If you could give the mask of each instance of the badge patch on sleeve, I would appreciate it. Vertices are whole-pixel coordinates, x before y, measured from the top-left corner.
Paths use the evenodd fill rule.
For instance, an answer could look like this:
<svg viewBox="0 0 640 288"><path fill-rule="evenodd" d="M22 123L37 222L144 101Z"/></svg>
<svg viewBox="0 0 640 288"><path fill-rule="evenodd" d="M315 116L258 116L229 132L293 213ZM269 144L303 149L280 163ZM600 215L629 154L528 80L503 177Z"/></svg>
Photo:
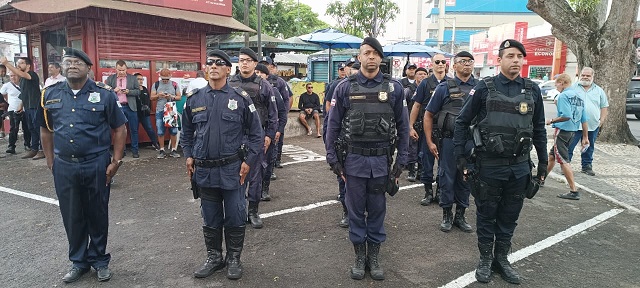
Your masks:
<svg viewBox="0 0 640 288"><path fill-rule="evenodd" d="M334 107L336 103L336 99L334 98L332 98L331 101L330 106L333 107Z"/></svg>
<svg viewBox="0 0 640 288"><path fill-rule="evenodd" d="M407 102L405 98L403 101L403 106L406 107L407 107Z"/></svg>
<svg viewBox="0 0 640 288"><path fill-rule="evenodd" d="M475 89L471 89L473 90L470 90L469 95L471 95L469 96L474 95L475 91Z"/></svg>
<svg viewBox="0 0 640 288"><path fill-rule="evenodd" d="M276 100L275 96L271 96L271 100L272 102L276 102Z"/></svg>
<svg viewBox="0 0 640 288"><path fill-rule="evenodd" d="M250 112L252 112L252 113L256 111L256 109L254 105L255 104L251 104L247 107L249 107Z"/></svg>

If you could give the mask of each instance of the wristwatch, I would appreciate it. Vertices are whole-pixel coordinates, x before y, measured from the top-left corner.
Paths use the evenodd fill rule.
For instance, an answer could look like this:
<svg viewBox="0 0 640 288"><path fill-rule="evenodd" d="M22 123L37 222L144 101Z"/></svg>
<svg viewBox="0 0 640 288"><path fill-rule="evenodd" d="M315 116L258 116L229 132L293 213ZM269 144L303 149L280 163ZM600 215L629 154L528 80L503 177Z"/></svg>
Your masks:
<svg viewBox="0 0 640 288"><path fill-rule="evenodd" d="M119 167L123 164L123 160L117 160L116 162L115 158L112 162L114 165L115 163L117 167Z"/></svg>

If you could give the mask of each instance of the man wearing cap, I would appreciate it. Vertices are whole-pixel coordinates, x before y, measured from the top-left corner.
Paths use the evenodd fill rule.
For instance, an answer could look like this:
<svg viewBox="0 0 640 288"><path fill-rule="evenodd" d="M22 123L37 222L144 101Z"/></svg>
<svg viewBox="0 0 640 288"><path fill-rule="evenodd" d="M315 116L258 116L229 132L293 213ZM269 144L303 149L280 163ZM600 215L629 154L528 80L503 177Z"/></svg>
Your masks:
<svg viewBox="0 0 640 288"><path fill-rule="evenodd" d="M152 84L150 98L152 100L156 100L156 109L155 120L157 131L158 141L160 145L160 148L158 152L157 159L164 159L168 154L164 151L165 145L165 133L168 129L170 135L171 149L169 156L175 158L180 158L180 155L177 151L177 139L178 129L177 125L172 125L172 127L166 127L165 123L168 115L170 116L170 111L165 111L165 107L167 104L172 105L171 102L175 102L181 100L181 92L177 83L171 80L171 71L165 67L159 72L160 80ZM173 108L177 108L175 105ZM177 121L175 118L173 121Z"/></svg>
<svg viewBox="0 0 640 288"><path fill-rule="evenodd" d="M292 95L292 92L289 87L285 80L278 76L278 69L273 57L264 56L260 62L268 67L269 73L267 80L272 86L276 88L280 94L284 102L286 109L287 114L291 107L291 103L290 99ZM284 130L276 132L275 141L274 145L276 145L277 151L273 152L276 158L275 167L282 168L284 167L280 164L284 137ZM275 180L275 173L272 173L271 177ZM286 120L289 118L285 118L285 126L286 124ZM273 53L272 56L276 56Z"/></svg>
<svg viewBox="0 0 640 288"><path fill-rule="evenodd" d="M411 114L411 110L413 106L413 101L412 99L414 94L417 89L417 85L415 77L416 73L417 66L414 64L409 64L405 70L406 77L402 78L400 81L404 88L406 101L407 101L408 113ZM416 182L416 173L417 153L418 145L418 139L412 139L409 143L409 154L408 173L407 180L411 182Z"/></svg>
<svg viewBox="0 0 640 288"><path fill-rule="evenodd" d="M264 171L266 167L266 155L269 155L269 149L273 149L273 144L277 130L278 118L277 108L275 96L272 91L272 85L267 81L261 78L255 74L255 69L259 59L256 53L249 48L244 47L239 50L238 65L240 68L240 73L233 76L229 79L228 84L234 88L239 88L245 91L251 98L258 112L264 132L264 148L259 157L257 168L251 170L249 177L248 202L249 200L248 215L248 220L253 228L258 229L263 228L263 223L258 214L258 209L262 191L262 182Z"/></svg>
<svg viewBox="0 0 640 288"><path fill-rule="evenodd" d="M376 38L368 37L361 44L358 58L361 63L360 73L350 77L337 85L331 103L326 140L327 160L335 174L343 178L346 185L345 203L348 211L349 237L354 246L356 256L354 265L351 269L351 279L362 280L365 275L365 266L369 268L371 279L382 281L385 277L378 258L381 243L386 240L386 233L383 224L386 211L386 203L385 192L395 195L397 182L407 162L408 132L408 118L402 85L379 70L383 55L382 47ZM395 165L391 166L396 144L398 150Z"/></svg>
<svg viewBox="0 0 640 288"><path fill-rule="evenodd" d="M232 67L231 61L226 53L218 49L208 52L206 69L209 79L207 86L189 92L183 112L183 125L180 142L186 158L187 173L191 180L195 198L201 197L201 214L203 218L203 231L207 253L207 257L203 265L194 272L195 278L204 278L227 266L227 279L240 279L244 270L240 259L244 244L245 235L246 205L245 201L246 179L252 169L260 169L260 157L263 153L264 132L261 126L258 112L249 96L244 90L228 85L227 79ZM226 246L226 258L222 256L223 233Z"/></svg>
<svg viewBox="0 0 640 288"><path fill-rule="evenodd" d="M71 269L62 279L66 283L74 282L93 267L97 272L98 281L107 281L112 277L109 269L110 255L106 251L109 222L108 217L108 202L110 191L110 181L121 165L126 137L125 124L127 120L123 112L118 108L117 97L113 90L102 83L97 83L88 79L88 73L93 63L83 51L66 47L64 51L62 66L67 77L66 81L56 83L43 90L37 116L37 122L40 126L42 144L48 166L52 171L61 213L69 244L69 258L73 265ZM112 142L114 147L113 158L109 152Z"/></svg>
<svg viewBox="0 0 640 288"><path fill-rule="evenodd" d="M531 149L535 145L538 161L537 176L543 181L547 171L547 138L545 129L544 106L539 88L530 79L519 77L526 52L524 46L518 41L510 39L502 42L499 49L498 58L500 73L496 76L484 78L469 93L470 98L465 103L456 120L453 141L457 167L465 179L469 180L477 209L477 233L480 258L475 274L477 281L485 283L490 281L491 271L497 271L505 281L512 283L520 283L520 277L506 258L511 248L511 241L525 197L533 197L537 188L532 181L532 170L530 156ZM468 165L467 147L469 138L474 140L476 161L473 171ZM468 128L475 122L473 132Z"/></svg>
<svg viewBox="0 0 640 288"><path fill-rule="evenodd" d="M455 77L438 85L426 108L426 112L424 116L424 129L428 147L432 155L439 160L438 171L440 196L439 204L443 211L443 217L440 227L441 232L449 232L454 225L467 233L472 232L472 228L466 221L464 214L469 205L470 188L456 168L456 159L454 153L453 138L455 119L459 114L465 100L478 81L472 77L474 58L468 51L460 51L453 59L454 63ZM467 141L464 152L466 157L470 156L473 141ZM454 218L452 211L452 205L456 204L456 213Z"/></svg>
<svg viewBox="0 0 640 288"><path fill-rule="evenodd" d="M437 85L449 79L446 75L446 69L447 65L445 56L441 54L437 54L432 57L433 74L420 83L413 98L414 103L411 111L409 123L410 125L410 138L418 141L418 149L420 158L421 166L420 180L424 185L425 194L420 203L423 206L427 206L434 202L439 202L438 190L434 198L433 185L434 180L433 169L435 162L435 158L429 150L426 144L426 139L423 130L424 109L428 103Z"/></svg>
<svg viewBox="0 0 640 288"><path fill-rule="evenodd" d="M127 117L131 141L131 149L133 158L139 158L139 141L138 132L139 120L137 114L137 100L141 91L136 76L132 75L127 72L127 63L121 59L116 62L116 74L110 75L105 82L109 86L114 88L123 112Z"/></svg>
<svg viewBox="0 0 640 288"><path fill-rule="evenodd" d="M265 160L267 165L262 180L262 184L261 201L270 201L271 197L269 193L270 181L276 179L274 172L273 174L275 159L276 161L276 143L273 144L273 149L269 149L268 153ZM278 89L275 86L271 88L273 93L276 97L276 101L278 114L278 123L276 137L283 134L286 126L288 114L288 109ZM268 67L261 63L256 66L255 73L263 79L267 80L270 75Z"/></svg>

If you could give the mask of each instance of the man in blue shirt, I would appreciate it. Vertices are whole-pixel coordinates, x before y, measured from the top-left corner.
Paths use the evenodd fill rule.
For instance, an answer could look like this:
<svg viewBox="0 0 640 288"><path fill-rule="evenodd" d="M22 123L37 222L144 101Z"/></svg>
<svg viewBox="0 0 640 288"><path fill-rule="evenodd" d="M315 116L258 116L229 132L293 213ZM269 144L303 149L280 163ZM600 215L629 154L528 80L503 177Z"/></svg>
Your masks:
<svg viewBox="0 0 640 288"><path fill-rule="evenodd" d="M69 258L73 263L73 268L61 279L67 283L75 282L92 267L97 271L98 281L108 281L112 274L108 267L111 257L106 251L109 221L108 216L108 203L111 179L116 173L122 162L126 137L125 116L118 106L116 94L104 84L91 81L88 76L92 63L89 57L83 51L66 47L64 51L62 66L67 77L66 81L57 83L46 88L37 109L36 120L40 127L41 140L48 167L52 170L56 192L59 200L62 217L69 244ZM113 157L108 153L113 140Z"/></svg>
<svg viewBox="0 0 640 288"><path fill-rule="evenodd" d="M454 154L453 137L455 120L467 96L478 82L472 77L474 60L473 55L466 51L461 51L453 58L455 74L454 78L438 85L426 108L424 119L424 128L427 144L430 152L438 161L438 183L440 194L439 204L443 211L443 219L439 229L444 232L449 232L453 225L468 233L472 232L472 228L466 221L464 214L469 205L470 189L468 183L464 181L463 176L456 168L456 159ZM469 156L472 142L468 141L465 151L465 155ZM455 201L456 207L456 214L453 218L452 207ZM437 134L437 140L432 136Z"/></svg>
<svg viewBox="0 0 640 288"><path fill-rule="evenodd" d="M602 125L606 119L609 105L607 97L603 89L593 82L595 73L593 69L589 67L584 67L581 72L580 79L573 87L576 92L585 100L585 112L588 117L588 137L589 147L581 153L581 158L582 172L590 176L596 176L592 168L593 155L596 139ZM576 133L569 147L569 160L571 160L573 155L573 151L582 137L582 133Z"/></svg>
<svg viewBox="0 0 640 288"><path fill-rule="evenodd" d="M200 197L203 222L203 231L207 253L207 260L193 275L198 278L204 278L227 266L227 279L238 279L242 277L243 269L240 259L245 237L246 206L245 201L246 180L250 170L261 169L264 140L264 131L256 108L247 92L240 88L235 88L228 84L227 79L232 65L228 55L224 52L216 49L208 53L206 65L209 81L207 86L195 90L188 96L183 114L183 130L180 141L186 160L187 173L192 178L192 189L197 189L196 197ZM227 252L226 257L222 258L222 239L223 229Z"/></svg>
<svg viewBox="0 0 640 288"><path fill-rule="evenodd" d="M383 224L386 211L386 203L385 192L396 194L389 186L391 180L396 182L407 163L408 135L408 118L402 85L380 71L380 65L383 55L382 47L376 38L366 37L361 45L358 58L361 63L360 72L341 82L336 88L331 104L326 139L327 160L335 174L343 178L346 185L345 201L348 211L349 237L354 246L356 257L355 264L351 270L351 279L362 280L365 275L365 264L370 270L372 280L381 280L385 278L383 269L379 266L378 255L381 243L387 239ZM392 170L390 166L395 149L394 141L397 145L397 158ZM340 137L344 144L338 149L334 146Z"/></svg>
<svg viewBox="0 0 640 288"><path fill-rule="evenodd" d="M565 199L580 200L580 195L575 184L573 172L571 168L568 148L576 133L581 130L582 137L582 147L586 147L589 145L587 121L589 120L587 113L584 112L585 106L584 99L576 92L574 88L570 88L571 84L571 77L566 74L562 74L555 79L555 86L560 93L557 98L557 118L550 119L546 120L546 124L555 128L554 133L554 145L549 153L549 163L547 167L547 171L551 171L557 161L560 165L570 188L570 192L557 196Z"/></svg>

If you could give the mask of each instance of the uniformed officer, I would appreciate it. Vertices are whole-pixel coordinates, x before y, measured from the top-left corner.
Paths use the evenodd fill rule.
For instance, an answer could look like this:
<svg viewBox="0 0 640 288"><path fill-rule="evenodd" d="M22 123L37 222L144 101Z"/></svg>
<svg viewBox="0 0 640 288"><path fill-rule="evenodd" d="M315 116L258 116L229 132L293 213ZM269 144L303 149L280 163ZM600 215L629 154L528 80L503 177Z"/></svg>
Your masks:
<svg viewBox="0 0 640 288"><path fill-rule="evenodd" d="M339 78L331 82L328 88L324 98L325 115L323 121L323 140L325 139L329 116L328 116L331 109L330 103L334 93L335 89L340 82L344 80L344 78ZM339 192L338 199L341 203L343 208L341 220L339 221L338 226L344 228L349 228L348 216L348 212L347 207L345 203L345 194L346 192L344 180L340 176L336 176L339 186ZM352 57L341 65L344 65L345 76L350 76L356 74L358 70L350 68L357 62L356 57Z"/></svg>
<svg viewBox="0 0 640 288"><path fill-rule="evenodd" d="M438 161L438 182L440 194L439 204L443 211L443 219L439 229L444 232L449 232L453 225L465 232L472 232L472 228L466 221L464 214L466 209L469 205L470 188L467 182L463 180L462 174L458 173L456 166L456 159L454 154L453 137L455 119L459 114L463 104L469 93L478 82L472 77L474 60L473 55L466 51L461 51L454 56L454 63L455 77L438 85L426 108L426 112L424 116L424 129L428 148ZM464 155L469 156L473 141L468 141ZM453 218L452 207L456 203L456 214Z"/></svg>
<svg viewBox="0 0 640 288"><path fill-rule="evenodd" d="M236 88L240 88L248 93L252 100L258 112L265 135L263 152L259 156L259 165L252 169L249 176L248 199L249 203L248 212L248 221L254 229L258 229L262 228L263 224L262 220L258 214L259 203L261 199L262 189L262 181L267 162L265 157L269 154L269 149L273 149L277 142L273 141L276 135L278 116L275 96L272 91L272 86L268 81L263 79L255 74L255 69L259 59L256 53L249 48L243 47L240 51L238 61L238 65L240 68L240 73L233 76L228 80L230 86Z"/></svg>
<svg viewBox="0 0 640 288"><path fill-rule="evenodd" d="M247 93L241 89L232 87L226 83L232 65L228 55L220 50L214 50L208 53L206 69L209 79L208 85L188 93L185 108L183 112L183 124L180 142L185 155L187 172L196 191L193 196L201 198L201 211L204 222L203 231L207 253L207 260L193 275L198 278L204 278L227 265L227 279L241 279L243 270L240 258L245 237L246 206L245 199L246 178L252 169L260 169L260 157L263 153L263 139L264 135L257 110ZM223 231L226 245L226 258L222 258L222 247Z"/></svg>
<svg viewBox="0 0 640 288"><path fill-rule="evenodd" d="M292 91L286 81L279 76L278 75L278 70L276 62L274 60L275 54L271 54L271 57L263 57L261 63L267 65L269 72L269 76L266 80L273 85L272 86L276 87L282 98L284 102L284 107L286 107L287 114L291 108L292 103L291 103L290 99L292 95ZM280 168L284 168L281 164L281 158L284 136L284 131L277 131L276 134L275 142L277 142L277 148L274 154L276 158L275 163L275 167ZM272 172L271 179L274 180L276 179L275 173Z"/></svg>
<svg viewBox="0 0 640 288"><path fill-rule="evenodd" d="M409 64L405 70L406 77L402 78L400 81L404 88L405 96L407 102L408 114L411 115L411 110L413 106L413 97L417 89L417 85L416 76L417 66L414 64ZM418 139L412 139L409 142L409 147L408 170L407 180L411 182L415 182L417 177L416 172L417 155L417 151L418 147Z"/></svg>
<svg viewBox="0 0 640 288"><path fill-rule="evenodd" d="M69 258L73 263L73 267L63 278L63 282L70 283L76 281L92 267L97 271L98 281L108 281L111 277L111 272L108 267L110 260L110 254L106 252L108 229L108 203L110 192L110 181L121 165L126 137L126 117L118 107L116 94L105 84L94 82L88 79L88 72L93 64L88 56L83 51L66 47L64 51L61 65L67 80L48 87L43 92L36 119L40 125L42 143L48 166L53 172L54 183L69 244ZM114 147L113 157L108 153L112 142Z"/></svg>
<svg viewBox="0 0 640 288"><path fill-rule="evenodd" d="M426 139L424 133L421 133L423 129L423 123L421 123L424 117L425 108L429 101L437 85L449 79L446 75L446 69L447 65L445 56L441 54L437 54L432 57L433 74L420 83L413 98L414 103L411 111L409 123L410 135L411 139L418 141L418 149L420 157L421 169L420 181L424 184L425 196L420 202L422 206L427 206L434 202L439 202L437 191L434 199L433 184L434 180L433 169L436 160L429 150L426 144Z"/></svg>
<svg viewBox="0 0 640 288"><path fill-rule="evenodd" d="M464 176L472 179L471 186L477 208L477 232L480 257L475 276L477 280L484 283L489 282L492 270L499 272L506 281L512 283L520 283L520 277L506 258L511 248L511 241L523 203L524 196L531 197L530 191L535 187L532 182L530 152L532 145L536 148L538 162L537 176L544 180L548 160L546 151L547 145L543 102L539 88L529 78L521 78L520 74L526 52L524 46L518 41L509 39L502 42L499 49L500 73L496 76L484 78L470 93L455 123L454 143L458 169L463 172ZM469 127L474 119L478 122L472 132L476 153L475 175L470 175L464 151L469 137Z"/></svg>
<svg viewBox="0 0 640 288"><path fill-rule="evenodd" d="M269 149L268 153L265 158L265 161L268 161L262 180L262 188L261 201L271 201L270 190L270 182L275 179L273 171L276 158L276 147L278 138L283 135L287 120L288 109L278 89L275 85L276 82L269 82L272 86L272 93L276 96L276 100L278 115L278 124L275 141L274 140L273 149ZM268 67L261 63L256 66L255 73L263 79L267 80L271 76Z"/></svg>
<svg viewBox="0 0 640 288"><path fill-rule="evenodd" d="M386 209L385 191L395 193L386 185L396 183L407 161L408 133L408 116L401 84L379 70L383 55L382 47L376 38L368 37L361 44L358 58L361 63L360 72L341 82L336 88L331 103L326 140L327 160L336 175L341 176L346 184L346 195L345 202L348 209L349 237L354 246L356 256L355 265L351 269L351 278L359 280L364 278L365 264L369 269L373 280L384 280L384 273L379 264L378 256L381 243L385 241L386 235L383 225ZM396 163L391 170L392 158L396 143L398 148ZM336 143L339 137L345 142Z"/></svg>

